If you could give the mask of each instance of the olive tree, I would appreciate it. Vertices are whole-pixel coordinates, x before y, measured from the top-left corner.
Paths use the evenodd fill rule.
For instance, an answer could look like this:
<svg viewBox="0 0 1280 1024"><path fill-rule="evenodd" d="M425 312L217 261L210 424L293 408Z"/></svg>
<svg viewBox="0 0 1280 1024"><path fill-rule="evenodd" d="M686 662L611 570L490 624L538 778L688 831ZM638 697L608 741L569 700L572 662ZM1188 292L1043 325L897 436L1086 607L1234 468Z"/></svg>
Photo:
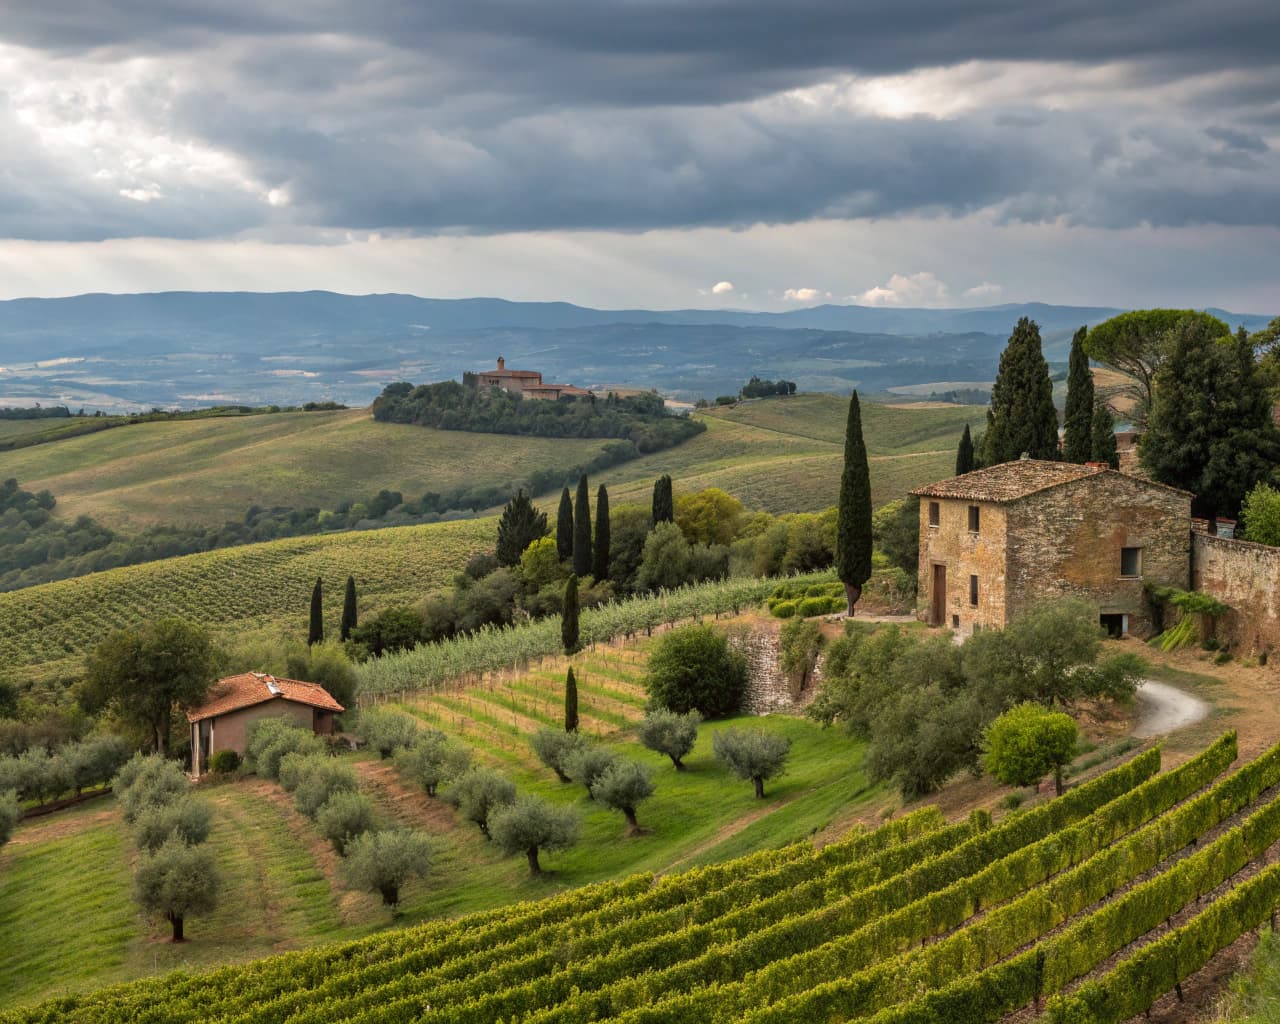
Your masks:
<svg viewBox="0 0 1280 1024"><path fill-rule="evenodd" d="M131 825L148 808L163 806L175 801L189 792L190 784L182 769L174 762L164 760L158 755L132 758L115 777L112 787L120 803L125 821Z"/></svg>
<svg viewBox="0 0 1280 1024"><path fill-rule="evenodd" d="M395 755L395 765L401 775L422 788L428 796L434 797L440 784L460 775L468 769L470 761L469 751L464 747L454 743L437 730L424 730L410 746L399 749Z"/></svg>
<svg viewBox="0 0 1280 1024"><path fill-rule="evenodd" d="M654 786L650 770L641 764L626 760L620 760L606 768L596 779L591 789L591 793L596 802L609 809L621 812L626 819L628 835L635 835L641 831L636 816L636 807L654 793Z"/></svg>
<svg viewBox="0 0 1280 1024"><path fill-rule="evenodd" d="M315 758L309 760L294 793L296 807L300 813L313 818L330 798L339 792L353 792L358 790L358 780L355 772L351 766L330 758Z"/></svg>
<svg viewBox="0 0 1280 1024"><path fill-rule="evenodd" d="M531 746L542 764L554 771L559 781L566 783L572 781L568 773L568 764L572 757L586 745L586 740L581 734L548 727L543 727L531 739Z"/></svg>
<svg viewBox="0 0 1280 1024"><path fill-rule="evenodd" d="M289 754L321 754L325 752L324 742L310 730L292 719L277 717L258 720L250 724L248 731L247 756L254 771L260 776L278 780L282 760Z"/></svg>
<svg viewBox="0 0 1280 1024"><path fill-rule="evenodd" d="M617 755L603 747L584 745L569 756L564 769L570 780L582 784L586 789L589 795L593 795L592 790L595 783L618 759Z"/></svg>
<svg viewBox="0 0 1280 1024"><path fill-rule="evenodd" d="M348 845L354 838L372 830L374 826L373 803L367 795L356 791L341 791L332 795L319 810L315 819L319 832L332 844L338 855L344 855Z"/></svg>
<svg viewBox="0 0 1280 1024"><path fill-rule="evenodd" d="M1074 755L1077 739L1077 725L1066 713L1050 711L1038 704L1027 702L1019 705L1003 713L988 726L983 735L984 765L993 777L1006 784L1018 786L1033 786L1050 771L1054 773L1056 794L1061 795L1063 791L1063 768Z"/></svg>
<svg viewBox="0 0 1280 1024"><path fill-rule="evenodd" d="M491 837L489 819L494 810L515 800L516 790L515 784L492 769L473 769L451 782L446 797L466 819L475 823L487 838Z"/></svg>
<svg viewBox="0 0 1280 1024"><path fill-rule="evenodd" d="M694 748L698 727L702 720L701 714L696 710L681 714L662 708L653 708L647 711L638 728L638 736L643 746L653 751L668 756L677 770L685 770L683 758Z"/></svg>
<svg viewBox="0 0 1280 1024"><path fill-rule="evenodd" d="M713 739L713 751L716 758L736 777L754 782L756 798L764 798L764 782L781 774L790 751L791 742L788 738L758 729L730 729L714 734Z"/></svg>
<svg viewBox="0 0 1280 1024"><path fill-rule="evenodd" d="M531 875L538 875L542 871L539 859L540 852L552 852L572 846L577 840L581 830L581 818L574 808L555 805L533 796L525 795L513 802L496 809L492 815L491 828L494 841L503 852L509 855L524 853L527 858Z"/></svg>
<svg viewBox="0 0 1280 1024"><path fill-rule="evenodd" d="M175 838L188 845L198 845L207 839L212 827L212 811L207 801L183 796L166 803L148 806L138 813L134 822L134 835L139 848L148 852L154 852L170 839Z"/></svg>
<svg viewBox="0 0 1280 1024"><path fill-rule="evenodd" d="M394 907L399 903L401 890L408 881L425 875L430 869L433 851L429 837L423 833L406 829L378 832L366 832L352 839L347 845L343 873L346 879L353 887L379 893L385 905Z"/></svg>
<svg viewBox="0 0 1280 1024"><path fill-rule="evenodd" d="M21 809L15 792L11 790L0 793L0 847L8 841L21 815Z"/></svg>
<svg viewBox="0 0 1280 1024"><path fill-rule="evenodd" d="M417 737L419 730L414 720L402 713L381 709L370 709L361 712L356 727L356 731L370 748L377 751L382 759L388 759L398 749L411 746Z"/></svg>
<svg viewBox="0 0 1280 1024"><path fill-rule="evenodd" d="M207 846L187 844L177 837L171 837L160 846L154 854L144 855L136 871L134 882L135 899L145 912L165 918L172 926L172 942L184 942L184 924L187 917L210 913L216 906L220 881L212 851Z"/></svg>

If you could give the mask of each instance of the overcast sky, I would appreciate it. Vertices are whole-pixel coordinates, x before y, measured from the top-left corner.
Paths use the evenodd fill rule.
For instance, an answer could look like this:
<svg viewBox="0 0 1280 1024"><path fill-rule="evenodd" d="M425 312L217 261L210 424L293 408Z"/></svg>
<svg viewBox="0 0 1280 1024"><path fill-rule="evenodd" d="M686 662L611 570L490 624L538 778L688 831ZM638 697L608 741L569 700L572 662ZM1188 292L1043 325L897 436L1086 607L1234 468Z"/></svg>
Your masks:
<svg viewBox="0 0 1280 1024"><path fill-rule="evenodd" d="M557 299L599 306L786 308L825 301L909 305L978 305L1031 300L1080 304L1222 306L1238 312L1280 313L1280 5L1273 0L1194 2L879 0L359 0L0 0L0 297L172 289L300 289Z"/></svg>

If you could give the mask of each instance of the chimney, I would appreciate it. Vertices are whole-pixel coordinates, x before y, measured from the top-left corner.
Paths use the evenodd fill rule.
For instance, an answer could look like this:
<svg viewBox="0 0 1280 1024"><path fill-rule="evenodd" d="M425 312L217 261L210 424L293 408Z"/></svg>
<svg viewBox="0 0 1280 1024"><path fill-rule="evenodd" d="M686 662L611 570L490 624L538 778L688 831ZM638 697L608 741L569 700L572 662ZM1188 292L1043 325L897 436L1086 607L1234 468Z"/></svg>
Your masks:
<svg viewBox="0 0 1280 1024"><path fill-rule="evenodd" d="M497 370L500 371L504 370L505 366L505 359L500 355L497 359Z"/></svg>

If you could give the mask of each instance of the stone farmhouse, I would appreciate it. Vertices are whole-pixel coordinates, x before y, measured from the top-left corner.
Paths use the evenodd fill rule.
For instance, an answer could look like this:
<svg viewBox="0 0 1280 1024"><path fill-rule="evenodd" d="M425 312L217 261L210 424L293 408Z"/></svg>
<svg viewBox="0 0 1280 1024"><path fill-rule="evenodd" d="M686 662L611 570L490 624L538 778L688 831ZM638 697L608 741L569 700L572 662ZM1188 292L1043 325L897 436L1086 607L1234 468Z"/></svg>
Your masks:
<svg viewBox="0 0 1280 1024"><path fill-rule="evenodd" d="M581 397L589 395L589 391L572 385L543 383L541 371L507 370L503 356L499 356L494 370L463 373L463 384L478 388L498 387L524 398L555 401L561 397Z"/></svg>
<svg viewBox="0 0 1280 1024"><path fill-rule="evenodd" d="M275 677L262 673L253 672L224 678L214 684L205 703L186 712L191 729L192 775L198 778L207 771L211 755L222 750L233 750L243 758L246 752L249 724L262 718L281 717L291 719L321 735L331 735L334 730L334 716L346 710L322 687L313 683Z"/></svg>
<svg viewBox="0 0 1280 1024"><path fill-rule="evenodd" d="M919 573L920 617L931 624L948 626L965 634L984 628L1000 628L1030 606L1047 599L1071 595L1096 605L1100 623L1114 635L1149 636L1154 630L1151 607L1143 585L1148 582L1187 590L1191 583L1191 493L1095 465L1023 459L964 474L911 492L921 499Z"/></svg>

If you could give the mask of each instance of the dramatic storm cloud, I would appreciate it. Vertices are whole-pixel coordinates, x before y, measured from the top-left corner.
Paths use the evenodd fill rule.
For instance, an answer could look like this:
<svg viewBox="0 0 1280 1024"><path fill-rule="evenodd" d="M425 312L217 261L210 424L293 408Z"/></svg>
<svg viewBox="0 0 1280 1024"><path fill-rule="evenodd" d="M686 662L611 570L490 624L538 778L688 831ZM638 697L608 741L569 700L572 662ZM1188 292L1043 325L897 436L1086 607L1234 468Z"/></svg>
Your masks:
<svg viewBox="0 0 1280 1024"><path fill-rule="evenodd" d="M122 0L43 5L0 2L0 233L2 293L63 293L85 287L235 287L236 245L249 262L273 245L280 265L256 276L257 287L295 287L310 261L317 284L360 289L378 266L386 290L608 301L630 277L635 289L629 303L785 306L820 300L897 305L977 304L1028 298L1138 304L1183 294L1187 304L1265 304L1280 253L1280 10L1272 3L952 3L742 2L738 0L440 0L302 0L287 4ZM1186 257L1153 283L1143 271L1089 292L1102 249L1148 250L1153 231ZM1243 251L1263 254L1222 283L1206 266ZM765 228L776 244L764 255L737 236ZM378 242L396 242L401 261L385 268L374 253ZM679 233L698 233L698 259L690 259ZM337 273L335 248L351 260L346 285ZM981 253L953 255L967 237ZM532 279L523 258L544 264ZM1032 250L1040 273L1025 272Z"/></svg>

